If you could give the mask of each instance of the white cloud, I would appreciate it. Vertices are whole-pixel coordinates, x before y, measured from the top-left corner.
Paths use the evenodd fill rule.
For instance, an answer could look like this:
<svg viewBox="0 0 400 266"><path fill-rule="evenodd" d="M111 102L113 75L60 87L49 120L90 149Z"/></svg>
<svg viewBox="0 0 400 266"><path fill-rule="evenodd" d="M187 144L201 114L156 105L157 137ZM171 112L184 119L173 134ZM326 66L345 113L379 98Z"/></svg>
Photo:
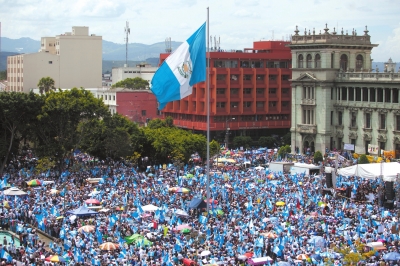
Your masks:
<svg viewBox="0 0 400 266"><path fill-rule="evenodd" d="M269 1L249 0L201 0L137 0L133 2L128 0L15 0L0 0L0 19L2 23L2 36L11 38L30 37L38 40L42 36L52 36L70 31L72 26L89 26L90 32L102 36L106 40L123 43L125 22L129 20L131 29L130 41L150 44L164 41L166 37L171 37L175 41L183 41L193 33L206 19L206 8L210 7L210 35L221 36L222 49L241 49L252 46L253 40L271 39L273 34L275 39L283 39L292 34L297 24L301 33L306 28L312 31L314 27L317 33L324 28L326 22L332 32L334 26L339 33L342 27L350 32L355 28L360 35L367 24L374 43L381 43L380 47L373 49L373 57L376 61L385 60L391 56L395 60L400 61L400 56L397 48L399 35L398 30L398 15L400 11L400 6L396 1L388 0L362 0L337 0L333 6L331 1L311 0L296 1L292 0Z"/></svg>

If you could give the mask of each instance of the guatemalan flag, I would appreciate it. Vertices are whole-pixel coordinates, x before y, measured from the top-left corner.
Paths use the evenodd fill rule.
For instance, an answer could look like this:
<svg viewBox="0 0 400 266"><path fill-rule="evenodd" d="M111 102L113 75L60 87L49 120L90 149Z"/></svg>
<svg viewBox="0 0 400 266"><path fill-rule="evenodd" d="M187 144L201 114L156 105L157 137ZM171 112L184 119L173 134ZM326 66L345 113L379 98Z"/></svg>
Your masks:
<svg viewBox="0 0 400 266"><path fill-rule="evenodd" d="M206 80L206 30L205 32L206 24L205 22L198 30L183 43L165 60L155 74L151 82L151 90L156 97L159 103L159 110L162 110L166 105L169 102L182 99L192 94L192 86L195 84Z"/></svg>

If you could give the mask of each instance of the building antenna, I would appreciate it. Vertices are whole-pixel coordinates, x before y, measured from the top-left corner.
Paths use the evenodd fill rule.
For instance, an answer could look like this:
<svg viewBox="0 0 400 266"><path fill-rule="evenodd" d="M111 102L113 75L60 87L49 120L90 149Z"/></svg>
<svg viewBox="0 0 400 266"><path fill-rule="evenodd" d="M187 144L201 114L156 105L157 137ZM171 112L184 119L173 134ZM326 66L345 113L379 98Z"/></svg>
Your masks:
<svg viewBox="0 0 400 266"><path fill-rule="evenodd" d="M126 25L125 29L126 37L125 39L126 43L126 62L125 67L128 67L128 36L130 33L129 23L130 22L126 21Z"/></svg>
<svg viewBox="0 0 400 266"><path fill-rule="evenodd" d="M165 40L165 51L166 53L170 53L172 52L171 37L167 37Z"/></svg>

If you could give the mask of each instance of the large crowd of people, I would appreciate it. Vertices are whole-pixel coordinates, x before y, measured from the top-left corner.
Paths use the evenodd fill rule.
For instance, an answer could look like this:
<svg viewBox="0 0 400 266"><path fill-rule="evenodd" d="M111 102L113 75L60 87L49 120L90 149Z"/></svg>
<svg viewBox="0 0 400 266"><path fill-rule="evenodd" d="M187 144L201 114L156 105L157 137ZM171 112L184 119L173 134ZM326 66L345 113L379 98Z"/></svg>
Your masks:
<svg viewBox="0 0 400 266"><path fill-rule="evenodd" d="M72 163L79 164L79 168L71 166L59 172L53 171L38 174L30 164L20 168L10 165L6 170L1 182L0 198L3 203L0 209L2 229L13 233L11 241L0 242L0 255L3 264L40 265L64 264L69 265L296 265L338 265L349 263L350 253L359 254L361 258L353 259L364 265L396 264L400 257L388 257L398 251L399 242L397 210L384 209L378 198L383 185L381 180L367 180L357 177L340 177L336 187L349 189L350 194L322 193L323 176L269 172L268 168L239 167L226 165L212 166L209 177L209 198L207 199L207 171L202 165L188 165L180 167L169 165L150 166L144 172L125 162L95 161L90 156L78 153ZM271 161L268 154L232 151L222 156L234 159L237 164L255 160L266 162ZM54 240L47 245L38 237L37 230L47 233ZM10 186L25 191L26 195L5 195ZM303 161L313 161L310 157L304 156ZM29 180L37 180L28 185Z"/></svg>

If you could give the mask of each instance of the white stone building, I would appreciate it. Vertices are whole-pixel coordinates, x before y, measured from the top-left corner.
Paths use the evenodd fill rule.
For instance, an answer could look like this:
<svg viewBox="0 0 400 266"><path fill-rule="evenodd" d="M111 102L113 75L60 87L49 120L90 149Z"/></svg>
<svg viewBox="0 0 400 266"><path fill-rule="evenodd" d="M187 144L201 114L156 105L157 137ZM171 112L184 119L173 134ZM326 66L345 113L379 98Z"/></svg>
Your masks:
<svg viewBox="0 0 400 266"><path fill-rule="evenodd" d="M151 87L151 81L154 75L158 68L159 67L152 67L151 64L143 63L144 64L139 64L134 67L129 67L129 66L114 68L112 70L112 83L113 85L120 81L124 80L127 78L134 78L139 77L143 79L148 81Z"/></svg>
<svg viewBox="0 0 400 266"><path fill-rule="evenodd" d="M51 77L55 82L55 88L70 89L74 87L92 88L102 86L102 37L94 34L89 35L89 28L81 26L74 26L70 32L52 37L41 37L41 47L38 53L24 54L20 55L10 56L7 59L8 90L13 91L28 92L37 88L38 81L43 77Z"/></svg>
<svg viewBox="0 0 400 266"><path fill-rule="evenodd" d="M292 52L292 112L291 121L292 149L303 153L308 150L312 152L318 150L324 153L326 149L343 149L345 144L353 144L357 153L368 154L368 145L377 146L383 150L393 150L400 151L400 106L399 102L400 76L390 65L383 73L373 69L371 51L377 44L372 44L366 27L363 35L358 35L354 29L351 34L335 32L329 32L327 25L321 34L305 30L303 35L297 28L289 45Z"/></svg>

